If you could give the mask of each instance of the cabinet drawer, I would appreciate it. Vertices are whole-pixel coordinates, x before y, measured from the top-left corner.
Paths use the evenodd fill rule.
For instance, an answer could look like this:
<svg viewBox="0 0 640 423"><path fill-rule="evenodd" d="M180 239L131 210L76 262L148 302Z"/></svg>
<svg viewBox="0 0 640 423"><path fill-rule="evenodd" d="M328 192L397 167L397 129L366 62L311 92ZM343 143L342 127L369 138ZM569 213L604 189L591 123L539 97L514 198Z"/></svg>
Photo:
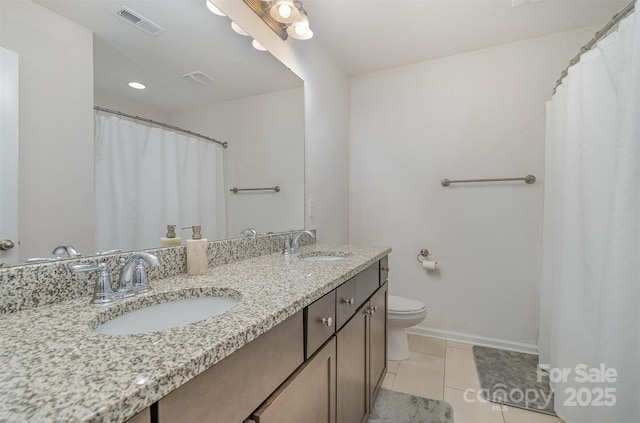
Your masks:
<svg viewBox="0 0 640 423"><path fill-rule="evenodd" d="M257 338L160 400L157 407L159 423L188 422L217 422L226 423L243 421L281 384L303 363L303 319L300 311L275 327Z"/></svg>
<svg viewBox="0 0 640 423"><path fill-rule="evenodd" d="M373 293L380 285L379 262L376 262L355 276L356 282L356 308L359 308Z"/></svg>
<svg viewBox="0 0 640 423"><path fill-rule="evenodd" d="M336 291L333 290L307 307L304 315L306 339L305 358L309 357L335 333L336 310L335 305Z"/></svg>
<svg viewBox="0 0 640 423"><path fill-rule="evenodd" d="M379 261L380 265L380 285L388 280L389 266L388 256L385 256Z"/></svg>
<svg viewBox="0 0 640 423"><path fill-rule="evenodd" d="M339 330L351 317L357 309L356 300L356 277L353 277L336 289L336 330Z"/></svg>

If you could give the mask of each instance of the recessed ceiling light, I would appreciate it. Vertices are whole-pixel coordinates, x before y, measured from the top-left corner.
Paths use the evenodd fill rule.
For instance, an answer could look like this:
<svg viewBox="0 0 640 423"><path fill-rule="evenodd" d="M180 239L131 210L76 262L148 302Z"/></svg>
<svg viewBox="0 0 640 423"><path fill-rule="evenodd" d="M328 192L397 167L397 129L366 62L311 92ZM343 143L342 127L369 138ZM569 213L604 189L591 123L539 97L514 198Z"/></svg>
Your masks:
<svg viewBox="0 0 640 423"><path fill-rule="evenodd" d="M137 82L129 82L128 85L132 88L140 90L146 89L146 87L144 84Z"/></svg>

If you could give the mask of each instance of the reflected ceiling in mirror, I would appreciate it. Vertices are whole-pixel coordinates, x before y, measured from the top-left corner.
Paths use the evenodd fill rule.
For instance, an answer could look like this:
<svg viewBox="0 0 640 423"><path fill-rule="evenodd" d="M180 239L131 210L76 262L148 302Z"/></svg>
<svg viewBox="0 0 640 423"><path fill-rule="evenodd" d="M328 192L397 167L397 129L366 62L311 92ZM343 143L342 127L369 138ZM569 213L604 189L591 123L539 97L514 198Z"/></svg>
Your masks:
<svg viewBox="0 0 640 423"><path fill-rule="evenodd" d="M239 35L231 29L231 19L208 12L205 0L141 1L66 1L46 0L37 3L91 30L94 34L94 82L97 89L157 108L168 112L301 86L302 82L293 72L283 72L283 65L267 52L259 52L251 46L251 37ZM124 5L129 13L148 21L149 25L133 25L118 15ZM130 89L126 84L132 80L144 83L148 89L142 91ZM152 36L141 28L154 25L162 29ZM184 76L195 72L195 78Z"/></svg>

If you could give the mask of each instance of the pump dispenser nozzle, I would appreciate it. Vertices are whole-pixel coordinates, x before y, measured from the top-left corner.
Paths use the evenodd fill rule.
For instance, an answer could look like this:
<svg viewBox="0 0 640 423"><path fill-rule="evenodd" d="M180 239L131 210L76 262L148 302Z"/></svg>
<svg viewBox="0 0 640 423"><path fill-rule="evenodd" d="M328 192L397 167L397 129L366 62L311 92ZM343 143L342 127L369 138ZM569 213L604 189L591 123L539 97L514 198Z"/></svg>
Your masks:
<svg viewBox="0 0 640 423"><path fill-rule="evenodd" d="M202 239L201 230L201 225L196 225L192 226L189 226L181 228L182 230L191 228L193 231L192 238L193 240L197 240Z"/></svg>

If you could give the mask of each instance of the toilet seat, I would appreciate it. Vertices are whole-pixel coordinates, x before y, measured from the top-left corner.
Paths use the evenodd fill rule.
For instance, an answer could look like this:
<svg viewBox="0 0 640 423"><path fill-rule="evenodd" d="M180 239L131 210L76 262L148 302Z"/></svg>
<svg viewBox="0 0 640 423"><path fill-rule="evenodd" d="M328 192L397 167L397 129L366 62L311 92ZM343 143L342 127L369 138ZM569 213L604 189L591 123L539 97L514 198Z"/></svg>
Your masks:
<svg viewBox="0 0 640 423"><path fill-rule="evenodd" d="M400 297L389 295L388 298L388 313L399 315L406 314L414 314L419 313L425 310L425 305L421 302L402 297Z"/></svg>

